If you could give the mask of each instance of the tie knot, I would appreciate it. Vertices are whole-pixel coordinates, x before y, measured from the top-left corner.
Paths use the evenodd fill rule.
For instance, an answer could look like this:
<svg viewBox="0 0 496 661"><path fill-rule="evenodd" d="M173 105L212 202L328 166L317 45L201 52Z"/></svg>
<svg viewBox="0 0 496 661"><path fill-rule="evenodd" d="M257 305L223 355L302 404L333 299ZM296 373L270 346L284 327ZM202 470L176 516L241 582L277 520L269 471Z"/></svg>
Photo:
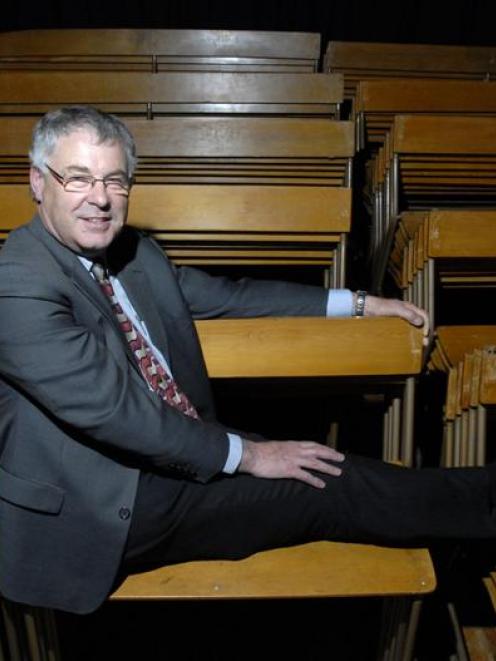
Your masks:
<svg viewBox="0 0 496 661"><path fill-rule="evenodd" d="M91 268L91 272L94 276L97 282L103 282L109 279L108 278L107 271L103 264L98 262L94 262Z"/></svg>

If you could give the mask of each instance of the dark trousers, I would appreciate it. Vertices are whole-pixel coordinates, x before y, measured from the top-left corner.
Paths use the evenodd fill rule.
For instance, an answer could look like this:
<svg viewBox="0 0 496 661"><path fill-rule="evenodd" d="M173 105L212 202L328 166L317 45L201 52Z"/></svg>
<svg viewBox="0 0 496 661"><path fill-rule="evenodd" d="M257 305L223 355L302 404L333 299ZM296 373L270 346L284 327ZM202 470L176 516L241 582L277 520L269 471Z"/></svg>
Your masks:
<svg viewBox="0 0 496 661"><path fill-rule="evenodd" d="M206 485L142 472L122 569L126 573L184 561L207 559L237 559L265 549L318 540L332 540L399 545L414 545L440 539L483 539L496 538L496 514L494 510L494 490L491 471L484 468L466 469L404 469L375 460L347 455L341 477L325 477L327 488L317 489L295 480L267 480L246 475L222 476Z"/></svg>

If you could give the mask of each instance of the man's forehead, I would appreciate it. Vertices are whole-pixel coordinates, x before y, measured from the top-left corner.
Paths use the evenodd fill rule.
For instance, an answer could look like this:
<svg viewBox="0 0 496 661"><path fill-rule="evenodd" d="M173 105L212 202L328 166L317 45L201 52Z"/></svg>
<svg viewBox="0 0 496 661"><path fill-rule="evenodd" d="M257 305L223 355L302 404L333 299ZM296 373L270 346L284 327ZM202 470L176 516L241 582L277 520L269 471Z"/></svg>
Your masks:
<svg viewBox="0 0 496 661"><path fill-rule="evenodd" d="M118 141L112 140L108 140L102 141L94 130L83 128L77 128L70 132L59 137L54 146L51 156L57 158L61 158L67 161L67 166L71 166L86 165L86 161L90 158L104 158L109 157L113 160L122 160L125 165L125 153L123 147Z"/></svg>

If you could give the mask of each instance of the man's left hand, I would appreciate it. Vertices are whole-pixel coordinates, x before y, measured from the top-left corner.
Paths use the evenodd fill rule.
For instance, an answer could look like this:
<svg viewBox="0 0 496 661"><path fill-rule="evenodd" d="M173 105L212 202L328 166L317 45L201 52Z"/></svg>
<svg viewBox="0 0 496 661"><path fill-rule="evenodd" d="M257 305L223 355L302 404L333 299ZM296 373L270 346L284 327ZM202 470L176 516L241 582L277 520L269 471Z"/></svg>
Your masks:
<svg viewBox="0 0 496 661"><path fill-rule="evenodd" d="M429 335L429 320L426 312L420 308L411 303L397 299L390 299L382 298L370 295L367 295L365 302L364 316L393 316L403 318L414 326L423 328L423 333L424 337L423 341L424 345L428 345Z"/></svg>

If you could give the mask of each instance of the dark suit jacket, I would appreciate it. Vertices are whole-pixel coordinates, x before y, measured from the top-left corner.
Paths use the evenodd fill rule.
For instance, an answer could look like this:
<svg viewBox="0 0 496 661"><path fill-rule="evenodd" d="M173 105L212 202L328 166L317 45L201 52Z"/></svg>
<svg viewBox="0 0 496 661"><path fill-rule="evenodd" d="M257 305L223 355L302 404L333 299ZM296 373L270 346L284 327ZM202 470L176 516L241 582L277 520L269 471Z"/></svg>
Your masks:
<svg viewBox="0 0 496 661"><path fill-rule="evenodd" d="M108 261L124 286L138 314L144 319L154 342L166 357L175 377L202 416L198 422L167 406L147 388L104 295L73 253L48 234L38 217L29 224L12 233L0 254L0 593L12 600L77 612L88 612L98 607L109 593L120 564L135 499L140 467L170 475L170 498L184 478L206 482L223 468L229 447L224 427L216 422L207 376L192 318L276 315L323 315L327 293L321 288L244 280L235 283L223 278L213 278L193 268L175 269L151 240L127 228L109 250Z"/></svg>

